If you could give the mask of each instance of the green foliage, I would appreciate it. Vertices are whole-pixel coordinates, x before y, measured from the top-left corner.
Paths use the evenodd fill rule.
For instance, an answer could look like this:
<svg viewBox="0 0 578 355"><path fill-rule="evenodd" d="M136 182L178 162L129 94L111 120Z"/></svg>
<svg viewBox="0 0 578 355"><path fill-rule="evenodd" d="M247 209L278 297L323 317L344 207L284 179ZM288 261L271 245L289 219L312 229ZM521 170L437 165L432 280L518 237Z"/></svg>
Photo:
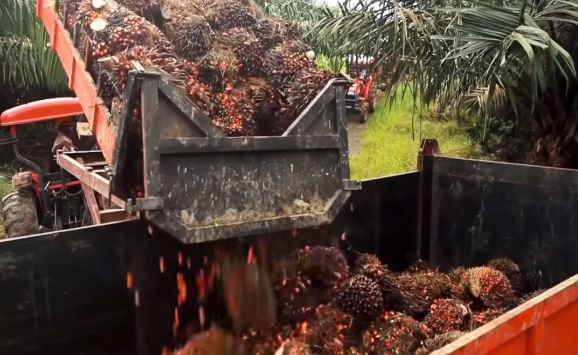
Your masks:
<svg viewBox="0 0 578 355"><path fill-rule="evenodd" d="M376 112L369 120L359 153L351 156L350 162L352 177L356 179L365 179L394 174L415 170L417 165L417 155L421 138L438 138L442 152L450 156L479 159L486 158L480 147L470 135L467 124L462 124L455 120L445 121L432 121L426 118L422 120L414 120L414 116L427 113L427 108L418 103L416 107L410 93L403 95L401 90L397 91L392 104L386 99L380 101L377 107Z"/></svg>
<svg viewBox="0 0 578 355"><path fill-rule="evenodd" d="M325 54L321 54L316 56L315 61L316 66L320 69L325 70L336 73L347 73L347 67L345 61L341 57L324 55Z"/></svg>
<svg viewBox="0 0 578 355"><path fill-rule="evenodd" d="M334 56L334 51L342 37L338 34L322 34L313 30L318 22L324 18L325 14L324 8L318 5L313 0L255 0L255 3L261 7L268 15L284 19L298 24L301 31L304 42L308 44L318 54Z"/></svg>
<svg viewBox="0 0 578 355"><path fill-rule="evenodd" d="M0 86L9 88L14 91L41 88L54 93L65 92L67 88L66 76L58 59L48 46L48 36L42 25L35 15L35 0L1 0L0 5Z"/></svg>
<svg viewBox="0 0 578 355"><path fill-rule="evenodd" d="M423 103L447 106L470 104L479 109L488 120L500 108L497 104L508 104L514 114L522 117L538 111L547 111L548 105L545 96L554 92L561 97L576 78L576 71L570 48L577 46L571 40L563 41L563 25L578 25L578 2L562 0L549 0L530 2L526 0L498 0L483 2L461 0L404 0L393 2L382 0L346 0L339 10L326 10L324 19L317 24L314 30L323 35L341 34L343 38L335 53L365 53L377 58L376 65L389 64L392 87L389 96L392 100L397 87L410 85L414 88L413 97L416 103L418 96ZM505 99L500 103L496 98L498 92Z"/></svg>

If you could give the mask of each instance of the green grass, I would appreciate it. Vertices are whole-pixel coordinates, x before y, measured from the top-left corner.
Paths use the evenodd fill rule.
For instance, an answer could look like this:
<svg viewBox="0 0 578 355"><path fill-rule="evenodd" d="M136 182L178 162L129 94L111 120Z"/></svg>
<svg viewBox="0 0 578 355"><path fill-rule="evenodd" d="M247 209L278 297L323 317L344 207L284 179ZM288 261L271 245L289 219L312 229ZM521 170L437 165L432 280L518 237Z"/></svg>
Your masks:
<svg viewBox="0 0 578 355"><path fill-rule="evenodd" d="M400 94L390 109L389 100L383 99L378 105L375 113L369 120L360 151L351 157L351 173L353 179L365 179L411 171L416 169L418 149L422 138L436 138L444 155L478 159L483 159L484 157L477 145L467 132L467 127L459 125L454 119L446 122L423 119L419 120L419 110L414 110L413 100L409 92L402 98ZM414 128L412 135L412 114L414 117L413 122ZM426 113L425 107L421 112ZM420 124L421 125L421 139L420 137Z"/></svg>
<svg viewBox="0 0 578 355"><path fill-rule="evenodd" d="M11 181L8 179L1 176L0 177L0 199L10 190L11 186Z"/></svg>

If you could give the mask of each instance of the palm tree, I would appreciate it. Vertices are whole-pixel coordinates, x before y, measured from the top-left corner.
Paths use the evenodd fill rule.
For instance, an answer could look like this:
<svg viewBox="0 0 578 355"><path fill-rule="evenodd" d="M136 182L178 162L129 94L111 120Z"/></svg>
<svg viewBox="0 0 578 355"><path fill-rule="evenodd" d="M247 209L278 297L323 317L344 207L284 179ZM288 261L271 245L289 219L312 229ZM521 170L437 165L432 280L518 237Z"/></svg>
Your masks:
<svg viewBox="0 0 578 355"><path fill-rule="evenodd" d="M0 5L0 86L6 91L16 94L32 91L56 94L67 91L67 85L66 76L57 57L47 45L48 41L48 36L42 25L35 15L35 0L1 0Z"/></svg>
<svg viewBox="0 0 578 355"><path fill-rule="evenodd" d="M427 104L432 103L442 106L471 104L476 106L487 116L509 114L517 117L521 123L530 121L535 137L533 153L528 157L531 163L578 168L578 106L575 62L578 57L578 2L565 0L495 0L482 2L467 0L403 0L391 2L384 0L347 0L338 11L326 11L326 17L315 26L317 33L330 35L339 31L346 39L338 49L344 53L354 50L378 57L377 64L397 63L391 73L393 83L412 88L414 96Z"/></svg>

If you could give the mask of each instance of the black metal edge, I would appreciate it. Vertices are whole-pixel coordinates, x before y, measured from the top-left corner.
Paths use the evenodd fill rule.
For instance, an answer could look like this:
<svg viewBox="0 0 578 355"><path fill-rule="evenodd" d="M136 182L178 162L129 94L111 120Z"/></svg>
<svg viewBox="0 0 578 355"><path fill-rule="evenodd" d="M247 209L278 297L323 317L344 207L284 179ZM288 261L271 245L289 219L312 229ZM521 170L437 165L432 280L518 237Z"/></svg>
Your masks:
<svg viewBox="0 0 578 355"><path fill-rule="evenodd" d="M120 179L123 173L125 162L127 158L127 148L129 137L130 124L132 117L131 115L139 87L138 88L135 72L130 72L123 98L123 105L118 124L116 135L115 147L113 154L111 171L114 177L113 182L113 188L117 191L120 184Z"/></svg>
<svg viewBox="0 0 578 355"><path fill-rule="evenodd" d="M431 249L435 242L432 232L432 207L434 157L439 151L437 140L433 139L423 139L421 143L418 155L418 168L420 176L418 200L418 210L417 257L426 260L430 260L431 254Z"/></svg>
<svg viewBox="0 0 578 355"><path fill-rule="evenodd" d="M331 79L299 116L281 136L298 135L303 135L315 120L318 119L325 108L336 96L336 86L343 86L347 82L343 79L335 78L337 79Z"/></svg>
<svg viewBox="0 0 578 355"><path fill-rule="evenodd" d="M189 118L192 123L208 137L226 137L224 131L217 127L207 115L199 109L196 106L185 94L182 90L173 83L169 81L166 77L162 76L159 82L159 89L179 110Z"/></svg>
<svg viewBox="0 0 578 355"><path fill-rule="evenodd" d="M159 190L160 183L159 156L157 149L158 139L158 135L156 122L161 118L158 117L159 99L158 80L150 78L143 78L141 85L141 106L143 150L144 169L143 173L143 177L145 193L145 197L155 197Z"/></svg>
<svg viewBox="0 0 578 355"><path fill-rule="evenodd" d="M473 160L440 156L435 156L436 165L435 174L445 174L479 182L500 182L504 183L530 185L536 188L546 188L551 189L556 187L551 184L545 185L543 183L546 177L550 178L554 176L566 182L565 186L573 186L575 190L578 190L578 170L564 169L548 167L490 161ZM464 165L469 166L469 168L464 169ZM472 170L477 173L472 175Z"/></svg>
<svg viewBox="0 0 578 355"><path fill-rule="evenodd" d="M307 150L324 149L333 149L340 148L340 137L336 135L330 135L328 136L297 136L279 137L275 136L271 137L251 137L247 138L241 137L214 138L202 137L180 138L161 138L158 145L160 155L171 154L205 153L232 152L271 151Z"/></svg>
<svg viewBox="0 0 578 355"><path fill-rule="evenodd" d="M295 215L283 216L274 218L224 225L211 225L192 229L188 229L170 219L163 213L151 212L146 212L146 218L156 226L186 244L194 244L241 237L264 234L295 229L300 229L317 227L330 224L335 218L349 199L351 192L345 191L338 191L328 204L324 211L320 211Z"/></svg>
<svg viewBox="0 0 578 355"><path fill-rule="evenodd" d="M348 144L348 136L347 131L344 98L345 100L345 87L342 85L335 86L335 102L337 129L340 146L340 160L339 169L341 179L345 181L350 178L349 151Z"/></svg>

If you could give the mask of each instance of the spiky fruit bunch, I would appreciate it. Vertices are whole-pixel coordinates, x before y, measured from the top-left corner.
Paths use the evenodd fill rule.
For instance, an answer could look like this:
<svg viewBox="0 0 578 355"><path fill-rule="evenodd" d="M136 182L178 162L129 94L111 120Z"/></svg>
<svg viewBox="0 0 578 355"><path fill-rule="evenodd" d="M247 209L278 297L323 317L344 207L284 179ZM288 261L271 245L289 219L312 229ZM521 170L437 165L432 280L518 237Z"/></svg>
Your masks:
<svg viewBox="0 0 578 355"><path fill-rule="evenodd" d="M390 310L399 310L401 302L401 296L399 290L396 285L395 277L380 261L375 255L369 254L362 254L356 259L355 272L366 276L378 284L382 293L385 309Z"/></svg>
<svg viewBox="0 0 578 355"><path fill-rule="evenodd" d="M217 101L217 96L213 94L211 87L199 80L192 74L187 81L187 89L189 96L198 108L200 109L211 117L214 117L216 114L218 102Z"/></svg>
<svg viewBox="0 0 578 355"><path fill-rule="evenodd" d="M287 83L282 90L285 99L273 118L274 121L275 133L283 133L299 115L315 98L318 94L333 76L330 72L319 71L314 68L306 68L296 74L294 80Z"/></svg>
<svg viewBox="0 0 578 355"><path fill-rule="evenodd" d="M298 40L300 33L297 25L279 19L265 18L263 19L259 19L254 27L255 34L266 49L272 48L273 47L284 41L293 40Z"/></svg>
<svg viewBox="0 0 578 355"><path fill-rule="evenodd" d="M336 306L343 311L348 313L361 320L371 320L378 316L383 310L383 297L379 285L365 276L361 275L356 275L343 282L337 289L334 300Z"/></svg>
<svg viewBox="0 0 578 355"><path fill-rule="evenodd" d="M423 323L436 334L441 334L453 331L462 331L467 329L470 319L470 311L467 306L458 300L450 299L436 299L430 307L430 311L426 316Z"/></svg>
<svg viewBox="0 0 578 355"><path fill-rule="evenodd" d="M241 72L247 76L258 76L264 74L264 58L265 50L255 36L243 28L232 28L225 32L223 32L218 40L219 43L232 47L237 59L241 65Z"/></svg>
<svg viewBox="0 0 578 355"><path fill-rule="evenodd" d="M300 273L297 260L288 260L276 264L273 275L274 279L274 287L277 299L277 308L282 320L288 323L303 321L310 317L315 311L318 304L311 286L311 281L306 277Z"/></svg>
<svg viewBox="0 0 578 355"><path fill-rule="evenodd" d="M522 294L524 290L524 286L523 281L522 274L519 267L515 262L510 259L506 258L497 258L499 259L494 259L487 263L487 266L491 267L497 270L502 272L509 280L513 290L517 294Z"/></svg>
<svg viewBox="0 0 578 355"><path fill-rule="evenodd" d="M466 283L468 291L472 296L481 300L485 307L492 308L502 308L512 306L515 301L515 297L511 286L506 276L501 272L489 267L477 267L468 270Z"/></svg>
<svg viewBox="0 0 578 355"><path fill-rule="evenodd" d="M349 276L349 267L345 258L338 248L333 247L316 246L312 247L306 247L298 251L299 264L299 268L302 274L306 276L316 284L326 288L332 288L339 284Z"/></svg>
<svg viewBox="0 0 578 355"><path fill-rule="evenodd" d="M425 260L420 259L416 261L407 269L407 272L414 273L427 272L431 272L436 270L435 266L429 262Z"/></svg>
<svg viewBox="0 0 578 355"><path fill-rule="evenodd" d="M448 276L439 272L428 272L424 273L405 273L401 275L396 279L396 283L402 298L402 310L409 315L418 318L426 314L429 310L431 305L435 299L440 298L450 289L450 280Z"/></svg>
<svg viewBox="0 0 578 355"><path fill-rule="evenodd" d="M348 344L348 332L353 322L352 316L338 309L329 306L321 305L316 310L316 319L310 323L309 328L304 336L308 344L311 344L315 349L319 349L322 354L336 354L343 353Z"/></svg>
<svg viewBox="0 0 578 355"><path fill-rule="evenodd" d="M229 84L229 89L231 89L237 81L239 77L239 71L240 65L233 51L223 46L214 46L204 58L199 63L198 79L211 87L217 92L221 92L227 88L227 84Z"/></svg>
<svg viewBox="0 0 578 355"><path fill-rule="evenodd" d="M223 129L229 136L250 136L255 135L258 130L257 122L254 120L255 108L248 92L244 90L231 87L216 95L218 103L216 114L213 118L213 122L219 127Z"/></svg>
<svg viewBox="0 0 578 355"><path fill-rule="evenodd" d="M458 267L451 270L448 274L451 282L450 291L451 296L464 302L468 302L472 299L467 289L467 276L468 272L466 268L462 267Z"/></svg>
<svg viewBox="0 0 578 355"><path fill-rule="evenodd" d="M412 354L419 346L421 342L426 336L424 328L421 324L409 316L400 313L388 312L381 315L379 319L372 323L368 329L363 333L362 338L363 349L365 353L376 354Z"/></svg>
<svg viewBox="0 0 578 355"><path fill-rule="evenodd" d="M157 27L139 16L111 0L107 0L102 8L95 9L91 0L81 0L84 2L79 4L79 10L76 15L76 21L81 27L87 36L91 46L92 55L96 58L112 55L135 46L144 46L150 48L156 48L163 52L173 52L172 46L168 40Z"/></svg>
<svg viewBox="0 0 578 355"><path fill-rule="evenodd" d="M293 75L304 69L313 67L313 61L308 58L306 54L308 47L300 45L300 42L296 41L290 41L282 43L267 51L265 55L264 63L267 73L284 76Z"/></svg>
<svg viewBox="0 0 578 355"><path fill-rule="evenodd" d="M256 24L257 20L254 11L246 4L242 3L239 1L230 0L224 2L218 9L214 17L212 22L217 29L223 31L235 28L243 28L250 27Z"/></svg>
<svg viewBox="0 0 578 355"><path fill-rule="evenodd" d="M160 11L160 0L117 0L119 4L140 15L150 20L154 14Z"/></svg>
<svg viewBox="0 0 578 355"><path fill-rule="evenodd" d="M497 318L503 314L508 310L504 308L489 308L489 309L473 312L472 317L472 327L475 328L479 327Z"/></svg>
<svg viewBox="0 0 578 355"><path fill-rule="evenodd" d="M423 346L416 351L415 355L426 355L432 353L432 352L441 348L453 342L461 337L466 333L458 331L453 331L443 334L436 335L434 338L427 339L423 342Z"/></svg>
<svg viewBox="0 0 578 355"><path fill-rule="evenodd" d="M123 92L128 78L128 73L132 68L132 61L137 62L144 66L151 66L161 69L170 75L173 82L182 87L186 86L187 79L189 76L189 71L187 65L172 54L168 53L164 53L152 48L141 46L136 46L117 54L115 57L110 59L110 67L108 63L102 64L108 67L112 76L112 80L119 94Z"/></svg>
<svg viewBox="0 0 578 355"><path fill-rule="evenodd" d="M525 295L519 300L519 304L522 304L538 296L547 290L543 289L539 289L534 291L533 291Z"/></svg>
<svg viewBox="0 0 578 355"><path fill-rule="evenodd" d="M164 27L165 32L174 45L177 52L182 57L190 59L198 59L207 54L210 49L215 38L215 34L208 23L205 22L201 17L195 16L190 16L180 21L174 21L167 23Z"/></svg>

